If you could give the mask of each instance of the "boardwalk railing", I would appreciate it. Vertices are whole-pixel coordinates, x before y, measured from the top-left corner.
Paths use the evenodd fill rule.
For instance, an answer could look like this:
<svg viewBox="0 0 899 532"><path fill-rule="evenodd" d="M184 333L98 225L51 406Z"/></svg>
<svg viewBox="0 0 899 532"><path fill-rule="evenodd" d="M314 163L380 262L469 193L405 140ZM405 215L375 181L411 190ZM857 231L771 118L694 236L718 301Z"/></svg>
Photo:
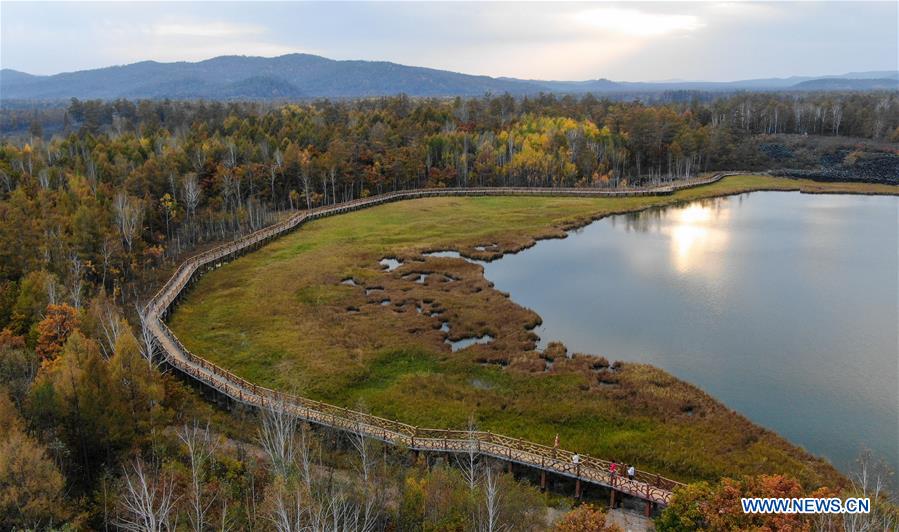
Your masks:
<svg viewBox="0 0 899 532"><path fill-rule="evenodd" d="M642 196L671 194L678 189L712 183L721 179L722 173L708 178L696 179L659 187L618 190L557 188L494 188L424 189L394 192L297 213L283 221L191 257L182 263L146 306L145 318L167 363L174 368L240 403L257 407L283 408L311 423L357 433L395 445L419 451L454 452L474 452L607 487L658 504L668 504L673 489L681 485L678 481L639 471L633 480L610 473L611 462L581 454L578 464L574 462L574 452L488 432L450 430L423 428L259 386L189 351L172 332L164 321L188 286L203 273L294 229L308 221L399 200L441 196L477 196L510 195L606 197Z"/></svg>

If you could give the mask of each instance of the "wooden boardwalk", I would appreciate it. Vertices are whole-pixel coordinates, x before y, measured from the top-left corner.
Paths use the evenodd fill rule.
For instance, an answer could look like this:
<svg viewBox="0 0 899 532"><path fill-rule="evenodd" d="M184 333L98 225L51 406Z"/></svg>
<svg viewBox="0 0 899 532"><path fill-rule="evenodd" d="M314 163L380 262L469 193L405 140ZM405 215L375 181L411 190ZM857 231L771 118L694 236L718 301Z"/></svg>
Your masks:
<svg viewBox="0 0 899 532"><path fill-rule="evenodd" d="M201 275L290 231L311 220L361 209L393 201L438 196L476 196L509 195L603 197L667 195L678 189L707 184L720 180L724 174L709 177L660 187L622 190L582 189L498 188L424 189L390 193L300 212L283 221L187 259L147 304L145 318L157 342L161 354L170 366L240 403L256 407L274 406L288 409L306 421L333 428L360 433L387 443L417 451L454 453L476 451L480 454L538 469L542 474L551 473L576 479L578 494L581 482L603 486L622 493L648 501L647 512L655 504L666 505L679 482L638 470L634 480L610 474L610 462L586 455L580 455L579 463L574 463L574 452L488 432L422 428L258 386L188 351L167 326L165 320L188 287Z"/></svg>

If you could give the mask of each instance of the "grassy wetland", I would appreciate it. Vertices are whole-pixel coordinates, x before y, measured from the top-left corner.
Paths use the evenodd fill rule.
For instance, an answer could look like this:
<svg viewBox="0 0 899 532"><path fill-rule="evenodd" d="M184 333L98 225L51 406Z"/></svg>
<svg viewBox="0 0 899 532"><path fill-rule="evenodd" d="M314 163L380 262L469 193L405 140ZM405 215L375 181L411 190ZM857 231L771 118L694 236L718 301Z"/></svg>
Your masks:
<svg viewBox="0 0 899 532"><path fill-rule="evenodd" d="M787 473L809 486L844 484L843 478L833 467L732 411L697 388L651 366L617 361L598 344L592 354L566 353L564 346L552 345L543 354L536 352L533 330L541 318L492 287L477 264L451 258L425 255L430 251L452 249L472 258L489 259L533 245L538 239L564 237L566 230L607 215L678 202L755 190L800 190L817 193L897 193L896 186L826 183L746 175L729 177L712 185L681 191L671 196L640 198L570 198L526 197L438 198L399 202L317 221L201 278L171 319L171 327L188 348L254 382L419 425L440 428L463 427L473 414L480 428L549 444L558 432L563 448L632 463L640 468L686 481L756 473ZM487 336L493 340L453 352L448 341ZM388 270L379 263L385 257L396 258L400 265Z"/></svg>

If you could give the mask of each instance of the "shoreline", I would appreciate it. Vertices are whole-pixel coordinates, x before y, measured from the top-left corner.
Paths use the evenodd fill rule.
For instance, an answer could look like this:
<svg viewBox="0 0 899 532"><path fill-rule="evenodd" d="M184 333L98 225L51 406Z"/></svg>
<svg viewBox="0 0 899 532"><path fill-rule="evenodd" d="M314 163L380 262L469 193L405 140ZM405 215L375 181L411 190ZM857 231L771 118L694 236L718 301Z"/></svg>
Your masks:
<svg viewBox="0 0 899 532"><path fill-rule="evenodd" d="M758 187L748 186L741 188L725 190L709 190L722 182L679 191L671 196L689 196L673 199L668 196L660 196L650 203L611 211L607 211L589 216L582 216L562 223L541 234L536 235L523 242L519 241L515 248L507 247L498 248L504 251L495 258L501 257L505 252L514 253L535 245L537 241L549 238L564 238L568 231L578 228L608 216L635 212L651 208L713 197L720 197L755 191L763 191L766 187ZM728 408L694 385L681 381L686 385L694 388L696 392L709 398L734 414L744 419L749 423L787 443L816 461L822 461L797 445L788 442L774 432L754 424L743 416ZM461 255L478 260L486 260L485 255L497 255L496 252L486 253L480 252L468 253L464 246L459 246L455 248ZM812 187L803 186L791 187L772 187L771 191L797 191L805 193L817 193L817 191L808 191L809 188L815 189L819 188L818 183L814 183ZM893 191L891 188L889 192L878 191L873 193L895 195L899 190ZM410 255L398 252L397 255L408 259ZM834 193L846 193L843 190L828 191ZM786 181L796 181L783 178L771 178ZM829 184L824 184L824 188L834 188ZM483 280L483 268L479 273ZM658 368L652 367L659 371L665 371Z"/></svg>
<svg viewBox="0 0 899 532"><path fill-rule="evenodd" d="M558 227L565 234L555 235L543 235L534 238L534 242L522 247L507 250L486 252L475 250L475 253L456 248L428 249L424 253L439 251L456 251L463 257L477 261L490 262L501 259L504 255L513 255L532 247L541 240L563 239L568 237L568 233L585 227L593 223L609 217L632 214L655 208L676 206L699 200L721 198L756 192L797 192L801 194L816 195L895 196L899 196L899 185L890 185L855 182L827 182L776 176L770 178L787 181L808 181L810 186L799 186L791 188L763 187L745 189L701 196L693 198L673 201L663 201L653 204L615 211L604 212L594 217L576 220ZM895 190L814 190L814 184L838 187L845 185L857 185L877 188L890 187ZM720 180L713 183L700 185L682 190L698 190L720 182ZM734 174L722 177L724 181L728 177L756 176L756 174ZM662 199L677 195L678 191L671 195L657 197Z"/></svg>
<svg viewBox="0 0 899 532"><path fill-rule="evenodd" d="M532 243L518 248L500 252L488 257L473 257L465 250L449 249L445 251L454 251L464 260L471 261L484 267L483 272L487 281L493 283L486 274L486 265L529 250L544 241L566 239L574 233L613 216L624 216L642 213L655 209L665 209L673 207L683 207L693 203L707 200L724 199L757 193L769 193L787 192L819 196L827 195L838 196L899 197L899 187L894 191L877 191L873 192L853 191L823 191L807 190L798 187L793 189L777 188L761 188L702 197L615 212L604 213L600 216L564 227L564 234L537 237ZM705 387L684 376L674 374L672 370L654 363L618 357L602 350L602 346L596 346L582 352L588 356L600 357L605 356L627 365L643 365L662 370L695 389L697 393L704 394L729 409L737 416L781 438L817 459L823 460L848 477L852 472L850 465L842 462L840 468L826 455L810 450L802 443L786 437L779 430L750 417L742 411L730 406L720 397L707 391ZM558 343L565 345L567 341L561 337L548 338L540 335L536 349L541 352L551 344ZM545 325L539 311L535 310L540 318L540 325ZM859 446L866 449L871 446L863 443ZM522 307L526 304L518 302Z"/></svg>

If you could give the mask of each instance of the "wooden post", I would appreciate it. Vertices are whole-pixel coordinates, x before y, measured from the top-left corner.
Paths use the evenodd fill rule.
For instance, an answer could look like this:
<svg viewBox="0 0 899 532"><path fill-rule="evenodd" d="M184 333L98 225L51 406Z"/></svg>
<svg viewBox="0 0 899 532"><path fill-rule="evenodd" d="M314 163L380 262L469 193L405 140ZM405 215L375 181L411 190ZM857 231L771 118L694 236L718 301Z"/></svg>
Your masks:
<svg viewBox="0 0 899 532"><path fill-rule="evenodd" d="M615 489L611 489L610 502L610 508L614 510L616 503L616 491Z"/></svg>
<svg viewBox="0 0 899 532"><path fill-rule="evenodd" d="M510 474L512 474L512 462L510 461L508 462L507 463L507 472Z"/></svg>
<svg viewBox="0 0 899 532"><path fill-rule="evenodd" d="M579 462L578 462L575 469L576 475L576 490L575 497L580 499L581 495L581 490L580 469L581 467Z"/></svg>
<svg viewBox="0 0 899 532"><path fill-rule="evenodd" d="M545 491L546 489L546 471L541 469L540 486L541 491Z"/></svg>
<svg viewBox="0 0 899 532"><path fill-rule="evenodd" d="M653 510L653 502L649 500L646 501L645 511L645 515L647 518L651 518Z"/></svg>

